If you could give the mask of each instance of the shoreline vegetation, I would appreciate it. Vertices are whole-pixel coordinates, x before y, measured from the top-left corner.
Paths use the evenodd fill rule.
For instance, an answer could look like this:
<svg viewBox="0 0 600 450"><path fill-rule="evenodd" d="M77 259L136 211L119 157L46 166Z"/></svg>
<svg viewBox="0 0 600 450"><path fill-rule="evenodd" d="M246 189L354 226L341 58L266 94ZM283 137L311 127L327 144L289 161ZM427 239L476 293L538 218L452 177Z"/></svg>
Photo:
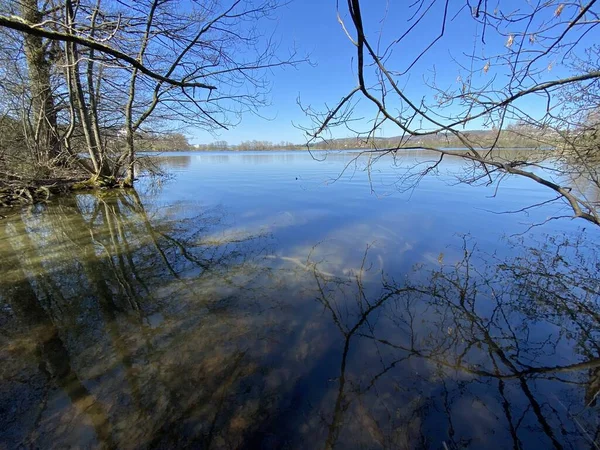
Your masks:
<svg viewBox="0 0 600 450"><path fill-rule="evenodd" d="M169 2L74 2L54 3L21 0L16 2L0 2L0 68L3 78L0 88L0 205L12 205L49 197L54 190L123 187L132 187L137 175L139 143L155 137L178 137L174 131L182 129L223 130L236 125L243 114L256 112L268 102L271 82L268 76L272 71L305 63L309 59L294 49L280 54L274 41L256 30L275 17L278 2L209 2L190 15L195 3L183 3L176 7ZM159 129L164 133L148 132Z"/></svg>
<svg viewBox="0 0 600 450"><path fill-rule="evenodd" d="M55 170L50 177L31 177L19 176L0 172L0 219L4 218L7 209L48 201L55 196L77 191L128 187L121 180L110 177L99 179L90 178L88 174L82 171L73 173L73 170Z"/></svg>

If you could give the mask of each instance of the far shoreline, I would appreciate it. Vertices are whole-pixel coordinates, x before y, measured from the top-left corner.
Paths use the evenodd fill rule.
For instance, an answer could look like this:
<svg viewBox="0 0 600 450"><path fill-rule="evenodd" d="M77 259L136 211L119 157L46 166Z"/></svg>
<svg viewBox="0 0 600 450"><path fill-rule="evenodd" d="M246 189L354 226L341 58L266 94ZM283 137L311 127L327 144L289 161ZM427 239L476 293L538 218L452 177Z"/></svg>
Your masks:
<svg viewBox="0 0 600 450"><path fill-rule="evenodd" d="M402 151L427 151L431 152L442 151L467 151L472 150L466 147L417 147L400 147L396 149L387 148L383 149L372 148L332 148L328 149L322 148L316 148L288 149L284 148L262 149L196 149L192 148L188 149L162 150L138 150L136 154L158 154L181 153L254 153L297 152L344 152L387 153ZM502 147L496 146L492 150L520 150L543 151L551 151L555 149L550 147L545 148L541 148L530 146L506 146ZM489 148L479 148L476 150L489 150Z"/></svg>

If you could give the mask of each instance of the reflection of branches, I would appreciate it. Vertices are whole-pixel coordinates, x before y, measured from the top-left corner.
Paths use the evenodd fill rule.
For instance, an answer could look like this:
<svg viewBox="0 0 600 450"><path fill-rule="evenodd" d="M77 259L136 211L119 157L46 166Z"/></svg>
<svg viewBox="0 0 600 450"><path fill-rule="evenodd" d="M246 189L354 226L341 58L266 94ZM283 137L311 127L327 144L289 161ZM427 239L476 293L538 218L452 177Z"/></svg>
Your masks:
<svg viewBox="0 0 600 450"><path fill-rule="evenodd" d="M467 240L401 279L375 273L370 247L355 271L339 276L323 270L313 251L306 264L296 264L291 272L266 260L262 236L221 235L222 211L205 211L188 223L176 208L156 210L130 191L95 196L87 194L46 206L44 214L23 214L24 222L9 221L10 248L0 247L0 263L6 276L0 278L0 301L10 304L18 320L3 321L6 308L0 309L2 329L18 350L32 342L36 348L58 336L69 367L46 364L49 373L71 373L87 390L82 405L93 400L106 411L96 432L100 441L105 431L117 446L129 441L156 447L180 446L222 448L257 447L273 436L282 447L315 432L324 447L392 448L485 446L491 438L496 446L522 448L531 444L576 447L584 444L583 426L593 442L597 426L592 427L599 389L600 291L595 243L582 234L576 239L548 238L538 245L519 240L509 241L518 256L485 255ZM20 361L40 384L26 391L36 407L59 385L53 377L38 377L38 357L34 362ZM316 298L322 319L293 292L297 289ZM303 330L297 335L286 333L293 323ZM61 408L49 423L67 414ZM288 430L307 429L289 437ZM41 437L55 437L47 429Z"/></svg>
<svg viewBox="0 0 600 450"><path fill-rule="evenodd" d="M324 448L332 450L338 440L344 413L350 407L350 402L346 398L345 390L347 381L346 376L347 363L351 341L364 324L368 323L370 315L383 306L396 295L401 294L404 290L385 293L374 302L370 302L365 295L363 281L363 275L368 269L366 265L367 248L360 268L352 277L358 288L356 303L360 313L355 323L350 325L344 323L340 308L335 299L335 292L344 293L343 288L347 283L343 281L326 275L319 271L317 264L309 262L308 267L310 267L317 287L318 300L331 315L333 321L344 337L344 342L340 365L338 381L338 391L332 416ZM380 373L374 376L365 392L371 388L379 378L407 358L402 358L393 362ZM334 287L332 291L330 287L332 283Z"/></svg>
<svg viewBox="0 0 600 450"><path fill-rule="evenodd" d="M36 287L47 295L52 295L57 285L47 284L50 277L41 277L38 285L30 283L23 270L29 265L17 259L17 248L2 251L0 260L4 280L0 282L0 293L10 306L21 326L24 326L29 338L35 346L35 358L44 377L50 382L54 382L67 394L76 410L89 419L93 426L100 445L104 448L116 448L110 429L107 412L94 394L81 382L73 368L69 353L49 311L39 302ZM39 426L39 422L46 411L50 394L49 389L45 389L39 405L32 405L36 411L35 427ZM17 239L11 240L7 239L8 232L3 225L0 229L0 242L15 242L22 238L28 239L26 234L17 234ZM12 442L16 445L33 445L28 440L35 434L36 430L23 430L30 433L30 437L22 442ZM13 380L2 380L8 383Z"/></svg>
<svg viewBox="0 0 600 450"><path fill-rule="evenodd" d="M243 337L251 331L244 318L255 289L250 283L263 272L256 264L264 253L262 236L212 237L222 224L223 214L216 210L189 219L148 211L134 190L106 194L66 197L51 205L40 215L23 214L23 220L11 220L20 227L11 231L14 242L24 241L18 249L0 247L0 263L10 256L11 276L0 280L0 301L15 305L24 322L32 327L30 339L49 351L56 360L46 364L49 374L46 388L30 393L33 406L44 401L38 396L57 387L66 391L76 406L92 417L99 441L111 443L135 442L171 446L182 441L180 432L190 423L212 423L211 429L198 434L221 444L230 422L235 422L237 414L252 416L255 403L236 397L236 389L257 369L256 354L249 354L253 342ZM37 430L38 439L56 438L53 430ZM228 292L242 286L245 297L236 298ZM62 420L69 409L65 406L50 420ZM98 410L105 401L110 405L111 416ZM265 327L251 336L267 335L271 328ZM188 385L203 387L190 394ZM93 381L91 388L79 380ZM43 323L36 317L43 311ZM258 404L270 401L267 395ZM121 426L130 421L137 426ZM17 258L21 250L27 257ZM15 416L18 424L24 419ZM157 328L156 320L164 322ZM261 311L255 311L256 321Z"/></svg>
<svg viewBox="0 0 600 450"><path fill-rule="evenodd" d="M322 274L316 264L312 265L319 301L329 313L344 339L338 383L338 391L325 448L333 448L339 437L344 415L352 403L379 385L385 390L392 373L399 370L405 376L412 371L404 369L413 360L421 360L439 371L441 377L463 377L490 386L496 384L499 396L497 402L504 412L508 433L518 449L524 436L523 424L536 422L555 448L562 448L567 435L587 439L588 434L579 433L581 417L594 414L589 410L598 394L597 372L600 367L599 335L600 289L597 279L598 260L582 238L575 240L551 240L542 247L529 249L525 255L490 265L465 240L461 251L462 257L454 264L444 264L440 255L440 269L435 269L420 283L408 280L401 284L385 278L379 290L365 282L365 261L357 273L347 278L338 278ZM365 388L353 389L355 400L348 399L348 361L352 344L370 346L380 357L382 370L369 373ZM577 418L565 424L561 419L563 413L545 401L538 387L539 379L553 384L554 391L563 388L582 397ZM529 405L520 412L515 396ZM558 350L567 346L575 350L576 356ZM451 420L451 408L446 407L447 419ZM560 423L560 435L555 429L555 422ZM453 384L444 382L444 392ZM352 294L346 292L354 286Z"/></svg>
<svg viewBox="0 0 600 450"><path fill-rule="evenodd" d="M106 254L106 261L115 274L114 279L119 280L122 288L127 297L136 297L139 289L130 285L138 282L145 296L151 295L149 286L157 274L152 275L144 273L148 269L152 271L160 270L157 264L160 260L166 273L161 273L161 278L167 275L177 281L182 287L198 294L194 286L199 277L218 271L225 279L230 278L230 283L235 277L236 272L230 270L233 262L241 270L244 266L244 259L252 256L241 248L246 244L251 244L255 236L241 236L231 239L209 241L202 238L202 234L210 233L211 229L219 225L220 219L217 211L212 212L208 211L195 217L171 223L164 222L157 225L153 224L137 193L133 190L127 194L118 193L111 198L98 200L95 204L95 212L91 213L94 220L103 223L106 228L101 228L99 233L90 229L95 243L103 248ZM153 257L150 268L140 263L140 259L136 254L140 250L149 251L147 243L151 245ZM189 235L190 228L196 231ZM134 244L130 243L128 239L134 239ZM190 279L191 272L195 276ZM194 222L194 228L189 227Z"/></svg>

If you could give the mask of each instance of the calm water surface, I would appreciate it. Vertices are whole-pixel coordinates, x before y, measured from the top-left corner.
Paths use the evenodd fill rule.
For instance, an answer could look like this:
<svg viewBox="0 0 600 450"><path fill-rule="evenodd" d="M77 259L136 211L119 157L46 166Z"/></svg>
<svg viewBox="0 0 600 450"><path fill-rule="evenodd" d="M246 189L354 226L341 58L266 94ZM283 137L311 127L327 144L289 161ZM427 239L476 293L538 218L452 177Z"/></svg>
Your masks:
<svg viewBox="0 0 600 450"><path fill-rule="evenodd" d="M13 213L0 222L0 448L334 448L345 449L600 448L600 288L599 231L577 220L544 221L563 212L557 204L515 214L499 214L551 199L552 194L526 180L506 179L499 187L453 185L462 168L450 159L437 176L426 177L416 190L399 190L398 176L427 154L407 154L394 166L391 158L382 158L371 173L362 170L366 161L348 153L335 153L318 162L304 152L177 154L154 159L174 176L160 183L143 177L136 190L81 194Z"/></svg>

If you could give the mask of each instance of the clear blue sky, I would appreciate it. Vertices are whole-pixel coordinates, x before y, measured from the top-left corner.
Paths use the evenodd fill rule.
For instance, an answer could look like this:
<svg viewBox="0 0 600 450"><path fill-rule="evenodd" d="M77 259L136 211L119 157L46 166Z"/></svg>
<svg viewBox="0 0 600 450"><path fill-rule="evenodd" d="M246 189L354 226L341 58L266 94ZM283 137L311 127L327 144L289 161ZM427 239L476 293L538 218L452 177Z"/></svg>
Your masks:
<svg viewBox="0 0 600 450"><path fill-rule="evenodd" d="M347 38L337 20L335 0L293 0L275 13L279 19L265 25L275 29L275 34L281 41L280 50L295 46L301 54L309 54L312 64L302 64L295 68L277 69L269 76L272 83L271 105L262 109L261 114L269 120L247 113L238 126L215 136L201 130L190 130L189 134L193 143L206 143L222 139L233 145L245 140L258 140L304 142L303 132L294 127L293 123L301 125L310 124L295 101L300 96L303 104L322 110L325 104L332 105L357 85L355 65L355 48ZM436 84L446 88L456 88L459 84L460 71L453 59L467 61L461 52L470 52L477 45L476 54L486 57L505 51L506 38L490 32L485 46L473 36L482 31L471 18L468 10L464 10L453 20L448 22L444 37L411 70L410 75L402 78L405 91L416 101L433 94L424 81L432 82L435 67ZM414 9L407 8L412 1L369 0L361 2L368 34L372 40L380 28L382 17L387 13L382 35L384 43L402 34L413 23L408 21L408 16ZM445 2L438 2L431 10L424 21L411 32L410 38L394 51L390 66L396 69L404 69L439 33ZM503 12L526 6L525 0L506 0L500 2ZM555 61L550 72L543 74L544 79L550 79L566 74L559 61ZM480 72L481 79L497 76L500 83L506 75L503 70L492 66L488 73ZM373 118L373 110L362 100L357 109L357 116ZM451 0L448 17L452 18L466 2ZM522 106L532 111L542 107L542 103L527 99ZM586 42L600 41L600 33L594 30L586 36ZM340 9L351 33L350 19L345 15L346 1L340 0ZM381 133L388 137L398 135L398 130L386 127ZM341 129L335 137L350 136L350 132ZM547 12L546 20L552 20L552 9Z"/></svg>

